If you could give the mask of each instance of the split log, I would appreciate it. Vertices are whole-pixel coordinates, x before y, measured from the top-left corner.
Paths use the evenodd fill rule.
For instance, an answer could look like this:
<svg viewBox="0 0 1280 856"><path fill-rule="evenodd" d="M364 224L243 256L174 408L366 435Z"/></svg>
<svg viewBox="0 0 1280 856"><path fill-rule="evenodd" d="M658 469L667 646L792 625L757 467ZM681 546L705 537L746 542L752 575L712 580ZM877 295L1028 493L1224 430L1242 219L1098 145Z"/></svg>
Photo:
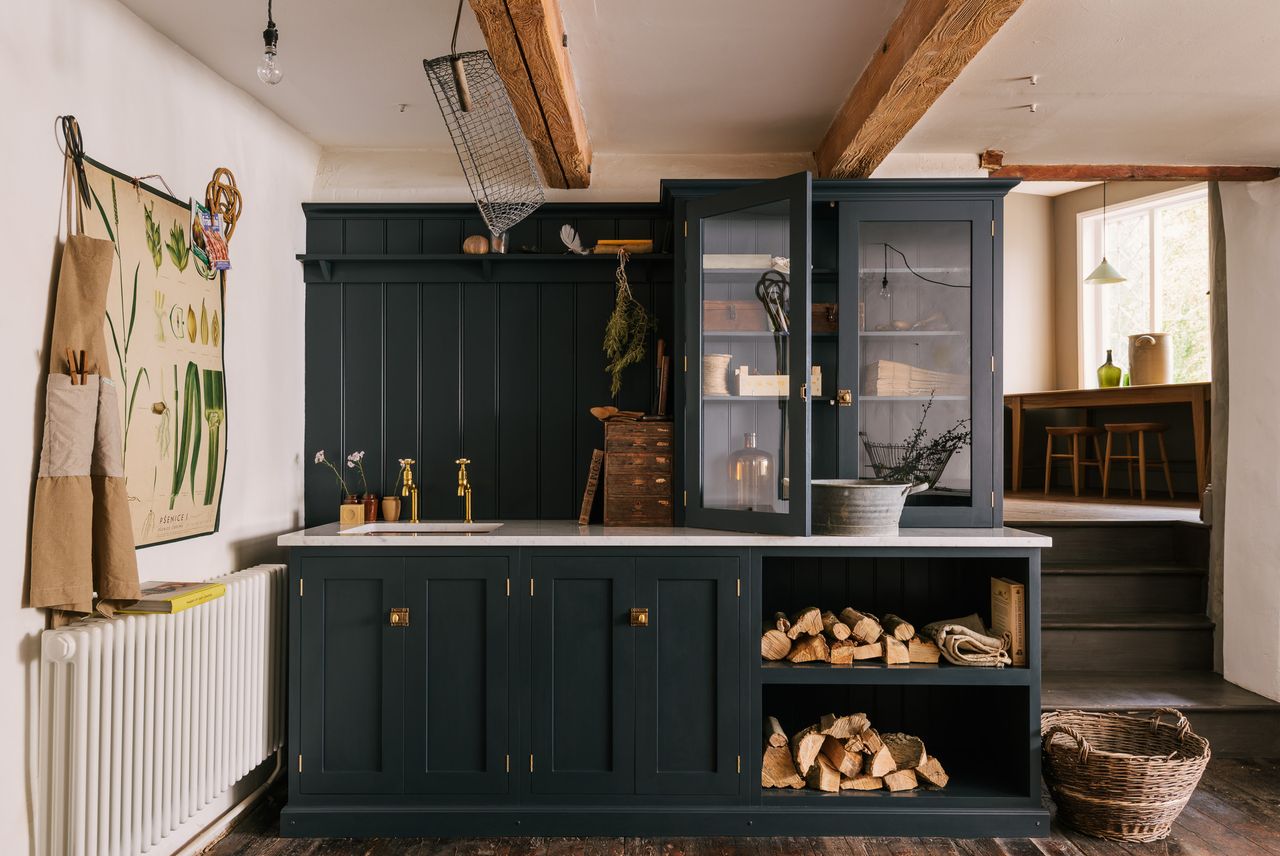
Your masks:
<svg viewBox="0 0 1280 856"><path fill-rule="evenodd" d="M820 717L818 729L820 733L842 740L846 740L861 733L869 724L869 719L865 713L855 713L838 717L834 714L825 714Z"/></svg>
<svg viewBox="0 0 1280 856"><path fill-rule="evenodd" d="M815 758L819 755L825 736L819 733L815 725L811 725L792 735L790 747L795 767L801 776L807 776L814 763Z"/></svg>
<svg viewBox="0 0 1280 856"><path fill-rule="evenodd" d="M821 634L823 629L820 609L816 607L807 607L794 614L791 618L791 627L786 631L786 635L793 641L805 634L814 635Z"/></svg>
<svg viewBox="0 0 1280 856"><path fill-rule="evenodd" d="M847 751L843 742L831 736L826 736L822 745L821 754L845 777L853 777L861 771L862 765L862 760L859 754Z"/></svg>
<svg viewBox="0 0 1280 856"><path fill-rule="evenodd" d="M764 737L766 747L771 747L786 748L788 745L788 739L777 718L773 716L767 716L764 725Z"/></svg>
<svg viewBox="0 0 1280 856"><path fill-rule="evenodd" d="M790 630L792 624L784 612L775 612L775 629L784 633Z"/></svg>
<svg viewBox="0 0 1280 856"><path fill-rule="evenodd" d="M882 628L878 620L872 615L860 612L847 606L839 615L840 620L851 629L852 638L863 643L871 643L879 639L883 632Z"/></svg>
<svg viewBox="0 0 1280 856"><path fill-rule="evenodd" d="M819 634L805 637L794 643L789 654L785 658L793 663L800 663L816 661L829 661L830 653L825 637Z"/></svg>
<svg viewBox="0 0 1280 856"><path fill-rule="evenodd" d="M883 777L885 786L892 792L914 789L919 785L914 771L910 769L904 769L889 773Z"/></svg>
<svg viewBox="0 0 1280 856"><path fill-rule="evenodd" d="M844 741L845 750L850 752L862 754L865 750L865 745L860 735L855 735Z"/></svg>
<svg viewBox="0 0 1280 856"><path fill-rule="evenodd" d="M810 769L806 779L809 787L825 792L839 792L841 779L838 770L828 761L826 757L820 754L816 757L816 761Z"/></svg>
<svg viewBox="0 0 1280 856"><path fill-rule="evenodd" d="M872 776L883 777L887 774L894 772L897 768L892 755L887 747L882 745L869 759L865 767L866 772Z"/></svg>
<svg viewBox="0 0 1280 856"><path fill-rule="evenodd" d="M861 791L876 790L884 787L884 780L879 777L863 774L848 780L841 782L841 788L845 789Z"/></svg>
<svg viewBox="0 0 1280 856"><path fill-rule="evenodd" d="M949 776L935 757L929 755L924 762L917 767L915 772L930 785L940 788L945 787L949 780Z"/></svg>
<svg viewBox="0 0 1280 856"><path fill-rule="evenodd" d="M823 632L832 639L837 640L848 640L851 634L851 630L849 626L839 620L833 612L826 611L821 614L821 618L823 626Z"/></svg>
<svg viewBox="0 0 1280 856"><path fill-rule="evenodd" d="M829 646L829 662L836 665L848 665L854 662L857 645L852 639L844 639L831 642Z"/></svg>
<svg viewBox="0 0 1280 856"><path fill-rule="evenodd" d="M898 769L913 769L924 763L927 758L923 741L916 736L902 733L885 733L881 737L884 747L890 752Z"/></svg>
<svg viewBox="0 0 1280 856"><path fill-rule="evenodd" d="M941 655L940 649L932 642L917 636L911 639L908 644L908 655L911 663L938 663Z"/></svg>
<svg viewBox="0 0 1280 856"><path fill-rule="evenodd" d="M766 631L761 637L761 656L766 660L774 661L784 659L792 649L791 641L783 632L771 629Z"/></svg>
<svg viewBox="0 0 1280 856"><path fill-rule="evenodd" d="M859 735L864 747L865 752L873 755L881 749L883 744L878 731L868 725L868 727L863 729Z"/></svg>
<svg viewBox="0 0 1280 856"><path fill-rule="evenodd" d="M805 781L796 771L790 751L786 748L769 746L765 748L762 760L761 783L764 788L791 788L798 789L804 787Z"/></svg>
<svg viewBox="0 0 1280 856"><path fill-rule="evenodd" d="M882 621L882 626L885 633L894 637L902 642L906 642L915 636L915 628L910 623L898 616L893 614L886 614Z"/></svg>
<svg viewBox="0 0 1280 856"><path fill-rule="evenodd" d="M857 645L853 652L853 657L855 661L879 658L883 656L884 650L883 642L878 641L871 643Z"/></svg>
<svg viewBox="0 0 1280 856"><path fill-rule="evenodd" d="M890 665L896 665L907 664L910 662L908 649L903 643L893 636L885 635L882 640L884 648L884 661Z"/></svg>

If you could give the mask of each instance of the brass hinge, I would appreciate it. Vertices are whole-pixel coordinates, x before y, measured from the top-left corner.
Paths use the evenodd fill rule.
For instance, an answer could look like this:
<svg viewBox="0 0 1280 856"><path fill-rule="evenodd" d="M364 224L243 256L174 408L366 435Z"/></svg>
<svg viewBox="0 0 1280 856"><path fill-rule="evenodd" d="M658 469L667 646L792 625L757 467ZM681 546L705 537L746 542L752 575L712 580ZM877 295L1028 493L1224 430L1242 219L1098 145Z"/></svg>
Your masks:
<svg viewBox="0 0 1280 856"><path fill-rule="evenodd" d="M299 753L297 761L297 768L299 773L303 772L303 755Z"/></svg>
<svg viewBox="0 0 1280 856"><path fill-rule="evenodd" d="M686 237L688 236L688 222L686 218L683 223L683 236Z"/></svg>
<svg viewBox="0 0 1280 856"><path fill-rule="evenodd" d="M996 232L996 221L993 219L991 222L991 236L995 238Z"/></svg>
<svg viewBox="0 0 1280 856"><path fill-rule="evenodd" d="M741 598L741 580L739 577L736 582L737 583L736 587L736 591L737 597Z"/></svg>
<svg viewBox="0 0 1280 856"><path fill-rule="evenodd" d="M505 757L505 769L507 773L510 773L510 757L508 753Z"/></svg>
<svg viewBox="0 0 1280 856"><path fill-rule="evenodd" d="M529 582L529 596L532 597L534 596L534 580L531 575Z"/></svg>
<svg viewBox="0 0 1280 856"><path fill-rule="evenodd" d="M302 597L304 588L303 582L303 578L299 577L299 597Z"/></svg>
<svg viewBox="0 0 1280 856"><path fill-rule="evenodd" d="M506 580L506 595L509 599L511 591L510 580L509 576Z"/></svg>
<svg viewBox="0 0 1280 856"><path fill-rule="evenodd" d="M994 374L996 371L996 358L993 353L991 356L991 372Z"/></svg>
<svg viewBox="0 0 1280 856"><path fill-rule="evenodd" d="M993 491L992 490L990 498L991 504L991 508L994 508L996 503L995 502L995 492Z"/></svg>
<svg viewBox="0 0 1280 856"><path fill-rule="evenodd" d="M687 490L683 491L682 505L687 508Z"/></svg>
<svg viewBox="0 0 1280 856"><path fill-rule="evenodd" d="M737 757L737 773L741 775L742 769L741 760L741 756L739 754Z"/></svg>
<svg viewBox="0 0 1280 856"><path fill-rule="evenodd" d="M534 757L532 752L529 757L529 770L531 774L534 770Z"/></svg>
<svg viewBox="0 0 1280 856"><path fill-rule="evenodd" d="M688 365L687 355L683 355L683 371L687 373L687 369Z"/></svg>

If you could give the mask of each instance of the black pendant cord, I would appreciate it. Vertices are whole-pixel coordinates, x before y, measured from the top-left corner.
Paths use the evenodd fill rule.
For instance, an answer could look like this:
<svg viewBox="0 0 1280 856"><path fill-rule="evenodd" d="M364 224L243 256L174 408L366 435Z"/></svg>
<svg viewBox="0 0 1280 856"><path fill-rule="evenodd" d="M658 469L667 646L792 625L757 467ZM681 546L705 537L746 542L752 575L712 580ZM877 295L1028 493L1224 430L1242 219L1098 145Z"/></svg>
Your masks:
<svg viewBox="0 0 1280 856"><path fill-rule="evenodd" d="M892 250L902 258L904 264L909 272L918 278L926 282L950 288L963 289L969 289L970 285L965 285L949 283L929 278L915 271L910 264L905 254L892 245L884 242L885 251L884 274L884 278L882 288L887 288L887 254L889 250Z"/></svg>
<svg viewBox="0 0 1280 856"><path fill-rule="evenodd" d="M1103 181L1103 206L1102 217L1101 240L1102 257L1105 261L1106 256L1105 241L1106 219L1106 214L1107 204L1106 200L1107 182Z"/></svg>

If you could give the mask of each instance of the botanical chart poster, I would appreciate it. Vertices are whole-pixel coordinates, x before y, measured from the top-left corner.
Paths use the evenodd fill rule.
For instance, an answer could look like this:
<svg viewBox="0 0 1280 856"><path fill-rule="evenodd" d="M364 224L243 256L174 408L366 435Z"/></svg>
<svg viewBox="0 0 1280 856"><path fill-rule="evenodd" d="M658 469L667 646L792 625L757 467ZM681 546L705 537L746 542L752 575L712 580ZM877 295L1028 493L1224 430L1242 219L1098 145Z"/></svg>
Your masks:
<svg viewBox="0 0 1280 856"><path fill-rule="evenodd" d="M82 214L86 234L113 241L115 252L104 322L110 373L120 388L125 473L135 545L141 547L217 531L226 456L225 392L223 350L224 308L217 272L206 269L191 250L191 207L87 161L85 167L91 193Z"/></svg>

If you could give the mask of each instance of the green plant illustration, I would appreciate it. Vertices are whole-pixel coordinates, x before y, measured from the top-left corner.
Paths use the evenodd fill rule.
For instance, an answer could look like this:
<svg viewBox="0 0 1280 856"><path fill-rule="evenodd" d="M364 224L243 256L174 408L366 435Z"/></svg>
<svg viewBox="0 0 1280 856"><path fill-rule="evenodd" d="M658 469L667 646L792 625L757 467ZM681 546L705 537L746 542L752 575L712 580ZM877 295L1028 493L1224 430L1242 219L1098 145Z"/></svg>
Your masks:
<svg viewBox="0 0 1280 856"><path fill-rule="evenodd" d="M170 229L168 241L165 247L174 266L181 272L185 272L190 260L190 251L184 228L176 219Z"/></svg>
<svg viewBox="0 0 1280 856"><path fill-rule="evenodd" d="M138 280L140 268L140 262L135 265L130 301L127 313L125 303L124 266L118 234L119 227L118 202L115 178L111 182L112 215L110 220L101 201L91 186L90 192L112 244L117 261L120 296L119 317L114 319L110 309L105 312L119 371L124 397L129 402L124 417L122 444L122 459L127 462L129 438L134 403L140 383L145 377L149 389L150 379L145 367L140 367L135 374L131 385L128 367L128 355L136 319Z"/></svg>
<svg viewBox="0 0 1280 856"><path fill-rule="evenodd" d="M204 413L208 426L208 460L203 505L212 505L217 483L220 447L220 430L225 418L225 405L224 376L222 371L209 369L203 371Z"/></svg>
<svg viewBox="0 0 1280 856"><path fill-rule="evenodd" d="M163 260L162 241L160 230L153 217L154 203L150 206L144 205L145 227L147 245L157 272L160 268Z"/></svg>
<svg viewBox="0 0 1280 856"><path fill-rule="evenodd" d="M194 361L188 361L181 400L178 393L178 368L174 365L174 434L175 458L171 486L169 508L173 509L178 494L182 489L184 481L188 482L193 502L195 477L200 453L202 423L200 370Z"/></svg>

